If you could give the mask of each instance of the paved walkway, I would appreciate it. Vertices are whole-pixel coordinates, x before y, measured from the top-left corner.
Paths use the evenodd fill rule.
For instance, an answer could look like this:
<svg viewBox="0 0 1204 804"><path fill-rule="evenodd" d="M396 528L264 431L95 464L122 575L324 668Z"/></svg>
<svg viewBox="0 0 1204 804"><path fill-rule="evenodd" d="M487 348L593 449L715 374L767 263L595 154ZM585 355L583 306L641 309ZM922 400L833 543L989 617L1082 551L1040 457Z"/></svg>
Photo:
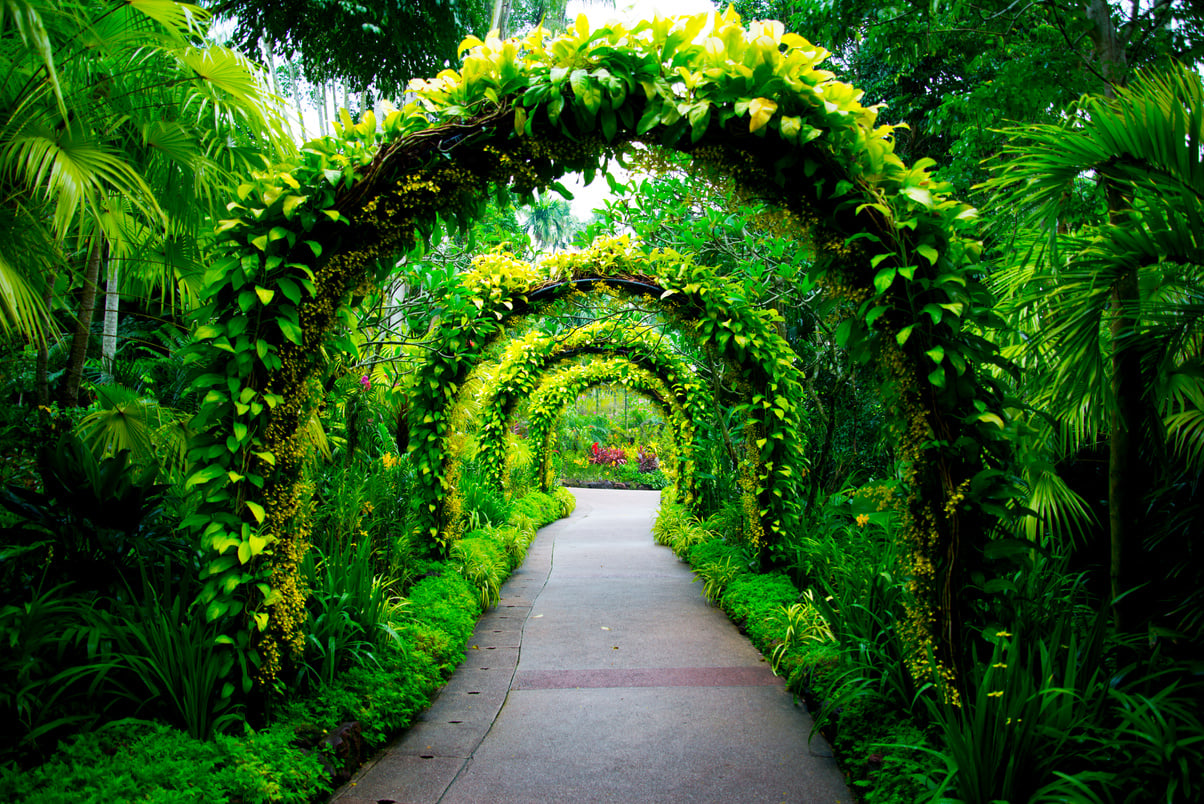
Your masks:
<svg viewBox="0 0 1204 804"><path fill-rule="evenodd" d="M821 736L807 743L811 721L758 654L721 611L706 604L686 565L651 539L650 530L660 496L656 492L573 489L579 503L573 516L542 529L524 564L503 587L500 604L479 620L464 662L417 724L333 797L338 804L530 804L546 802L790 802L794 804L847 804L853 800Z"/></svg>

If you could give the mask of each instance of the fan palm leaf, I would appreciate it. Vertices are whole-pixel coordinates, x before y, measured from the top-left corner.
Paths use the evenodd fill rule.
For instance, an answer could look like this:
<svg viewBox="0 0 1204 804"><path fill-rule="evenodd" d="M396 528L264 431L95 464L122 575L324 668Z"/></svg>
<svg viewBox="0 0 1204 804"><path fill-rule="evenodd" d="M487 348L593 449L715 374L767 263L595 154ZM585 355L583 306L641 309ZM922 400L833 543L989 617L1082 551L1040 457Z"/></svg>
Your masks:
<svg viewBox="0 0 1204 804"><path fill-rule="evenodd" d="M0 185L10 217L47 217L50 240L83 253L96 246L88 238L100 238L114 254L142 255L132 266L152 269L149 281L127 267L131 287L150 289L172 303L192 300L191 284L180 279L191 274L197 259L154 262L154 254L182 256L188 250L164 244L197 239L206 229L208 211L216 207L238 173L264 166L264 144L277 152L291 150L278 101L271 96L258 70L242 55L202 40L207 13L190 4L169 0L0 0ZM0 305L5 327L37 340L40 327L21 323L27 315L39 320L29 291L45 262L28 249L1 249L3 253ZM139 219L136 225L116 225L113 210Z"/></svg>

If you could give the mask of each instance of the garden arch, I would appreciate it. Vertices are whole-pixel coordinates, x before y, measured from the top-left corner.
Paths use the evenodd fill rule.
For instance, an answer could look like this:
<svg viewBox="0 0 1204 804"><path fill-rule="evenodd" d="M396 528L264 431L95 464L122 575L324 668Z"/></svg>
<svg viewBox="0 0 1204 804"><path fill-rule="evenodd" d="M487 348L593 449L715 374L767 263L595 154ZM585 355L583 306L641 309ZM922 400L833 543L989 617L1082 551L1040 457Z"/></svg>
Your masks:
<svg viewBox="0 0 1204 804"><path fill-rule="evenodd" d="M631 328L604 321L597 321L561 334L534 332L513 342L506 351L482 405L478 455L487 464L490 482L500 487L504 454L504 440L512 409L519 400L532 394L543 380L549 369L565 361L587 354L616 355L654 375L666 385L670 398L678 408L702 417L712 409L711 400L706 388L698 382L689 364L664 343L658 332L645 328ZM691 439L682 445L682 460L690 458L693 441L691 426ZM692 479L685 478L683 492L688 496L692 494Z"/></svg>
<svg viewBox="0 0 1204 804"><path fill-rule="evenodd" d="M558 254L532 267L508 255L492 254L476 258L473 270L462 275L449 295L464 313L445 317L417 377L412 400L411 443L420 472L433 474L433 481L415 490L415 501L431 540L439 540L443 524L442 510L455 485L445 448L457 395L479 357L460 344L482 342L503 332L508 318L536 313L563 296L586 289L633 295L658 304L671 317L689 324L692 336L714 347L720 358L741 367L746 403L746 453L739 466L742 503L754 550L758 552L781 534L799 526L802 514L796 497L788 492L795 476L804 467L800 401L804 395L794 353L780 331L783 321L776 311L757 308L742 300L733 283L673 250L638 251L626 238L599 239L582 252ZM498 406L486 405L480 446L487 451L503 436L510 405L540 371L538 350L519 346L515 351L529 353L533 366L515 365L513 389L503 384ZM589 326L568 337L582 339L580 348L588 348Z"/></svg>
<svg viewBox="0 0 1204 804"><path fill-rule="evenodd" d="M692 494L693 459L691 445L696 437L693 420L660 377L622 358L610 358L605 360L584 364L577 364L548 373L531 397L528 437L536 446L541 488L547 492L551 483L551 455L555 446L556 424L567 405L594 386L620 384L644 396L660 409L673 434L673 460L669 466L674 501L688 503Z"/></svg>
<svg viewBox="0 0 1204 804"><path fill-rule="evenodd" d="M209 619L221 619L249 678L274 679L283 658L303 645L304 593L296 580L308 529L298 479L309 450L302 427L318 403L324 350L351 347L342 327L355 290L378 283L392 264L391 257L445 224L468 222L481 211L492 185L528 194L570 171L593 172L628 143L638 140L688 152L696 162L728 175L749 192L775 199L809 235L816 254L815 272L828 290L857 304L857 316L841 327L840 341L880 367L906 470L907 497L899 503L912 599L902 631L917 678L948 673L959 622L954 599L966 534L987 534L1011 488L1005 474L992 467L1004 424L1000 394L979 366L998 359L994 347L978 336L989 310L989 297L976 280L979 243L966 237L974 211L946 196L928 172L928 160L909 167L894 155L890 126L877 126L877 110L860 105L861 93L818 66L829 53L768 21L744 28L732 11L590 30L584 21L554 39L538 31L521 41L470 41L461 69L412 85L416 101L378 121L370 112L357 124L344 114L337 135L306 144L295 162L255 174L240 186L219 231L221 256L206 273L205 306L190 359L204 367L188 485L200 492L201 508L187 520L204 554L202 603ZM446 434L444 411L462 374L454 362L473 362L468 339L443 332L452 360L425 372L415 423L429 426L414 444L424 479L438 481L432 453ZM448 295L443 312L444 325L495 336L504 303L521 304L541 291L528 277L500 275ZM722 337L721 322L705 313L715 287L684 275L667 289L696 292L703 337ZM766 461L769 473L792 472L792 454ZM488 304L494 321L477 316Z"/></svg>

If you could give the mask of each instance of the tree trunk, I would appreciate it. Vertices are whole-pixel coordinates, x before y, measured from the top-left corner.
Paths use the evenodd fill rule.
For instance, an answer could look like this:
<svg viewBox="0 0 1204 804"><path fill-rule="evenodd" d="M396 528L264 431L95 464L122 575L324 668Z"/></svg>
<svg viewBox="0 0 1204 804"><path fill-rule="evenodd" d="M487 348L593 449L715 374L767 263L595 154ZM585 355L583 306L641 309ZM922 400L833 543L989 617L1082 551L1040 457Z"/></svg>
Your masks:
<svg viewBox="0 0 1204 804"><path fill-rule="evenodd" d="M49 345L48 338L52 329L38 341L35 372L36 399L39 406L48 407L50 403L50 395L48 371L48 353ZM52 267L50 273L47 277L42 296L44 308L49 312L53 300L54 288L57 277L57 268Z"/></svg>
<svg viewBox="0 0 1204 804"><path fill-rule="evenodd" d="M1110 329L1112 354L1111 407L1109 415L1109 467L1108 474L1110 563L1109 576L1114 625L1119 632L1123 624L1122 607L1117 601L1127 583L1123 565L1129 540L1135 530L1140 473L1137 464L1138 429L1140 421L1141 372L1138 355L1123 340L1135 330L1139 288L1136 268L1126 272L1112 288ZM1116 87L1124 83L1127 66L1127 57L1112 19L1110 4L1105 0L1089 0L1085 14L1094 27L1091 34L1101 72L1107 82L1104 95L1114 99ZM1109 185L1106 192L1110 220L1118 224L1121 211L1127 207L1127 201L1119 188Z"/></svg>
<svg viewBox="0 0 1204 804"><path fill-rule="evenodd" d="M1108 479L1110 550L1110 590L1113 601L1114 625L1119 631L1123 623L1122 608L1116 601L1125 590L1127 573L1123 572L1127 542L1131 535L1138 532L1135 519L1138 509L1140 476L1137 451L1140 420L1141 372L1139 354L1123 341L1134 332L1137 324L1135 312L1138 299L1138 278L1136 269L1127 272L1112 289L1112 316L1110 324L1113 375L1111 381L1112 409L1110 413L1110 442Z"/></svg>
<svg viewBox="0 0 1204 804"><path fill-rule="evenodd" d="M511 5L511 0L495 0L493 10L491 24L491 30L497 30L501 38L506 39Z"/></svg>
<svg viewBox="0 0 1204 804"><path fill-rule="evenodd" d="M107 252L107 243L100 241L93 244L88 256L85 270L83 287L77 313L77 323L64 380L63 401L65 407L77 407L79 403L79 391L82 381L82 375L87 356L91 328L97 292L97 283L101 267Z"/></svg>
<svg viewBox="0 0 1204 804"><path fill-rule="evenodd" d="M1086 17L1093 26L1090 34L1095 47L1096 56L1100 66L1100 72L1108 83L1105 87L1104 94L1108 97L1115 97L1114 87L1123 84L1127 67L1127 57L1112 19L1111 4L1106 0L1089 0L1086 10Z"/></svg>
<svg viewBox="0 0 1204 804"><path fill-rule="evenodd" d="M119 304L120 260L109 258L104 299L104 324L101 344L102 360L106 370L112 372L115 360Z"/></svg>
<svg viewBox="0 0 1204 804"><path fill-rule="evenodd" d="M319 104L318 105L318 136L323 136L328 133L329 129L327 115L327 85L325 81L318 85Z"/></svg>
<svg viewBox="0 0 1204 804"><path fill-rule="evenodd" d="M301 102L300 75L298 74L293 85L293 100L299 123L301 136L303 140L307 140L308 136L303 109Z"/></svg>

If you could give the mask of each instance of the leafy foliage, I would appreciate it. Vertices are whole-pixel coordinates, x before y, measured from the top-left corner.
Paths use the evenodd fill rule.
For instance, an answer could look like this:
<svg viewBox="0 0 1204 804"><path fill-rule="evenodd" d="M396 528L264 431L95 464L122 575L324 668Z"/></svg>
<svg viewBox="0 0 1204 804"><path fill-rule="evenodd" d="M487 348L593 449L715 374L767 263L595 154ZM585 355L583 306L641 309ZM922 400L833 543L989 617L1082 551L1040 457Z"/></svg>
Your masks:
<svg viewBox="0 0 1204 804"><path fill-rule="evenodd" d="M1001 399L979 367L997 359L993 346L972 332L986 320L990 299L977 282L978 245L965 237L974 213L946 196L923 161L909 168L893 152L890 126L877 125L877 110L860 104L861 94L819 66L828 53L773 22L742 27L734 12L590 30L584 18L558 38L535 32L522 40L468 40L462 68L413 85L414 101L383 119L343 120L338 137L309 143L300 160L245 184L223 230L227 255L207 277L217 319L201 328L208 394L193 478L211 506L194 522L211 554L211 617L249 615L265 652L260 678L272 678L285 655L298 649L301 596L294 583L304 541L292 527L297 492L292 484L306 451L298 433L314 404L307 388L322 344L341 345L337 324L353 287L384 276L380 258L442 228L442 221L466 222L478 215L488 186L511 186L524 197L572 168L594 172L602 154L634 138L658 139L760 191L768 189L812 236L817 278L858 309L835 336L859 359L874 360L885 371L887 400L904 443L900 451L910 489L904 531L912 555L913 599L907 633L915 675L926 675L933 635L947 634L935 662L949 676L954 650L943 623L953 617L954 603L938 593L963 567L941 562L961 533L986 532L1010 491L1008 476L982 464L1001 437ZM800 502L788 492L803 467L792 351L777 329L780 317L724 291L713 273L675 255L626 269L618 249L606 246L592 254L604 284L616 285L618 274L647 276L681 317L697 319L697 336L752 372L739 483L751 542L758 545L800 523ZM476 344L491 343L508 314L526 305L544 276L499 257L465 276L443 299L439 337L413 387L410 435L420 476L429 484L416 513L432 516L452 484L442 461L454 398L476 359ZM548 276L583 278L563 257L550 259ZM240 329L253 311L263 328ZM438 519L425 529L438 538Z"/></svg>

